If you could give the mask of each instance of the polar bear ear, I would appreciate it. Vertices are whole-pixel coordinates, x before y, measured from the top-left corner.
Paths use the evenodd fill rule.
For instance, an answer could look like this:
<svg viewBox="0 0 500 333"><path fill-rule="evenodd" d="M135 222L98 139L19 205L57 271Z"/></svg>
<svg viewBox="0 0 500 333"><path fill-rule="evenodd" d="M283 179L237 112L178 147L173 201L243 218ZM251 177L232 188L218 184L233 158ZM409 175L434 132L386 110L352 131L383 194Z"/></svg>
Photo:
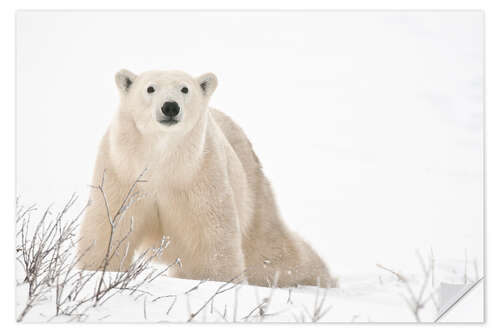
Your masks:
<svg viewBox="0 0 500 333"><path fill-rule="evenodd" d="M211 96L213 92L214 92L216 88L218 83L217 78L214 73L207 73L198 77L197 81L203 93L207 96Z"/></svg>
<svg viewBox="0 0 500 333"><path fill-rule="evenodd" d="M117 86L122 93L127 93L130 87L133 83L135 80L137 76L131 72L125 69L123 69L116 73L115 77L115 81Z"/></svg>

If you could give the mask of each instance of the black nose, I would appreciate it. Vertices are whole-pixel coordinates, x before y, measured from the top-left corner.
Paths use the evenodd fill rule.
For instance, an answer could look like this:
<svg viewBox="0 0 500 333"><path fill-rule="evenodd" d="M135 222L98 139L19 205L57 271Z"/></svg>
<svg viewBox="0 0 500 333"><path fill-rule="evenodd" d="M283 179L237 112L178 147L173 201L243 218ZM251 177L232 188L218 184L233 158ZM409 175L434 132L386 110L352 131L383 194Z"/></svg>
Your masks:
<svg viewBox="0 0 500 333"><path fill-rule="evenodd" d="M173 117L177 115L179 113L180 109L178 104L176 103L178 102L165 102L161 108L163 114L168 117Z"/></svg>

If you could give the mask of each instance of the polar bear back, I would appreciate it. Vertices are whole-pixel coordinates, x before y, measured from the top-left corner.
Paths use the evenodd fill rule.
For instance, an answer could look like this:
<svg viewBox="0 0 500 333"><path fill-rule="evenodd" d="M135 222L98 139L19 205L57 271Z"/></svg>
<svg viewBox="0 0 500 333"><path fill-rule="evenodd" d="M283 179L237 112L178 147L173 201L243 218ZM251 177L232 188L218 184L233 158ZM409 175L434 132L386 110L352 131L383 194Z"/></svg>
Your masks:
<svg viewBox="0 0 500 333"><path fill-rule="evenodd" d="M248 176L249 175L261 168L260 162L253 150L252 145L241 127L236 124L229 116L216 109L210 108L210 113L222 131L243 165Z"/></svg>

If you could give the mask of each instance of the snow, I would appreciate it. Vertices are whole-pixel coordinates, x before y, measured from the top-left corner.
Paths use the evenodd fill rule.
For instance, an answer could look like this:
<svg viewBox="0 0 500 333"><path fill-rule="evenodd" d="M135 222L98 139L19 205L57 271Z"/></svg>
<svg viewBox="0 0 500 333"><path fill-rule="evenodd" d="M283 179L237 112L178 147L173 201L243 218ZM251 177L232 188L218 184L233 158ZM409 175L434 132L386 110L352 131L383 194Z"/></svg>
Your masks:
<svg viewBox="0 0 500 333"><path fill-rule="evenodd" d="M233 117L247 133L272 185L284 220L317 250L340 280L341 289L328 291L327 302L332 308L321 321L415 321L404 300L405 288L393 274L378 267L377 263L409 277L416 289L423 279L416 249L426 257L433 251L436 261L435 288L441 283L464 284L464 274L472 280L483 276L483 15L479 12L425 12L265 12L139 12L106 13L22 12L17 15L17 193L24 204L36 203L42 208L53 202L59 208L74 191L80 196L79 206L84 206L98 143L117 107L118 99L112 75L122 67L138 72L154 68L178 68L197 75L210 70L218 75L219 85L211 104ZM218 283L208 282L198 290L181 297L169 316L164 315L169 302L121 295L89 313L89 321L185 321L189 311L207 299ZM294 305L286 304L288 290L275 290L271 310L289 310L265 320L294 320L304 308L314 304L315 288L294 289ZM149 286L157 294L181 294L196 282L165 277ZM255 289L262 298L271 290L244 285L238 291L238 315L250 311L256 304ZM47 320L52 314L50 299L29 312L26 321ZM215 303L218 311L232 311L235 294L219 295ZM423 310L422 320L432 321L437 313L430 303ZM207 313L208 321L224 321L217 313ZM17 302L24 302L21 286Z"/></svg>
<svg viewBox="0 0 500 333"><path fill-rule="evenodd" d="M328 310L320 320L322 322L394 322L412 322L416 320L407 308L400 294L404 291L394 278L386 277L383 282L373 281L357 282L341 288L327 290L311 287L302 287L290 289L275 289L245 285L240 286L217 296L192 321L197 322L239 322L256 322L260 321L273 322L311 322L311 314L326 292L323 310ZM218 282L206 282L190 293L184 293L200 282L166 277L157 280L141 290L146 291L152 295L136 293L131 295L128 290L114 296L101 306L90 308L80 320L87 322L186 322L190 320L190 315L202 307L222 283ZM46 301L34 307L23 320L27 322L58 322L79 321L77 316L55 316L55 306L52 294ZM252 312L266 297L270 297L270 302L263 317L259 316L259 311ZM432 321L435 317L435 312L429 308L425 308L423 320ZM19 307L22 307L24 287L20 286L18 290ZM166 297L155 300L157 296L176 295L176 297Z"/></svg>

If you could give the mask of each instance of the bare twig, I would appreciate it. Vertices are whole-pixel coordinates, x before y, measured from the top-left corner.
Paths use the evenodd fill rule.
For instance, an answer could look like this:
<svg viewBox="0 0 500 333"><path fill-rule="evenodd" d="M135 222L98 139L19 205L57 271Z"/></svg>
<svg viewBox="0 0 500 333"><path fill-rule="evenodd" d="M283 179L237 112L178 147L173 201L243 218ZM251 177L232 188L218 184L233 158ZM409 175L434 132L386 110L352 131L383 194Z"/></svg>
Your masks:
<svg viewBox="0 0 500 333"><path fill-rule="evenodd" d="M189 319L188 320L189 323L217 296L230 290L238 286L238 285L241 281L238 280L245 276L244 275L246 271L243 271L243 272L224 283L220 285L217 289L207 300L197 311L191 314Z"/></svg>
<svg viewBox="0 0 500 333"><path fill-rule="evenodd" d="M380 264L376 264L376 266L391 273L397 277L399 281L406 281L406 278L400 274Z"/></svg>
<svg viewBox="0 0 500 333"><path fill-rule="evenodd" d="M430 291L427 297L424 296L428 288L429 281L432 281L434 269L434 254L431 252L428 265L426 262L418 250L416 253L424 275L424 279L416 291L411 287L408 279L400 274L379 264L376 266L387 271L397 276L399 281L402 283L408 295L402 295L403 299L414 316L416 321L421 322L420 310L427 304L429 300L432 300L435 305L437 304L434 298L434 290Z"/></svg>

